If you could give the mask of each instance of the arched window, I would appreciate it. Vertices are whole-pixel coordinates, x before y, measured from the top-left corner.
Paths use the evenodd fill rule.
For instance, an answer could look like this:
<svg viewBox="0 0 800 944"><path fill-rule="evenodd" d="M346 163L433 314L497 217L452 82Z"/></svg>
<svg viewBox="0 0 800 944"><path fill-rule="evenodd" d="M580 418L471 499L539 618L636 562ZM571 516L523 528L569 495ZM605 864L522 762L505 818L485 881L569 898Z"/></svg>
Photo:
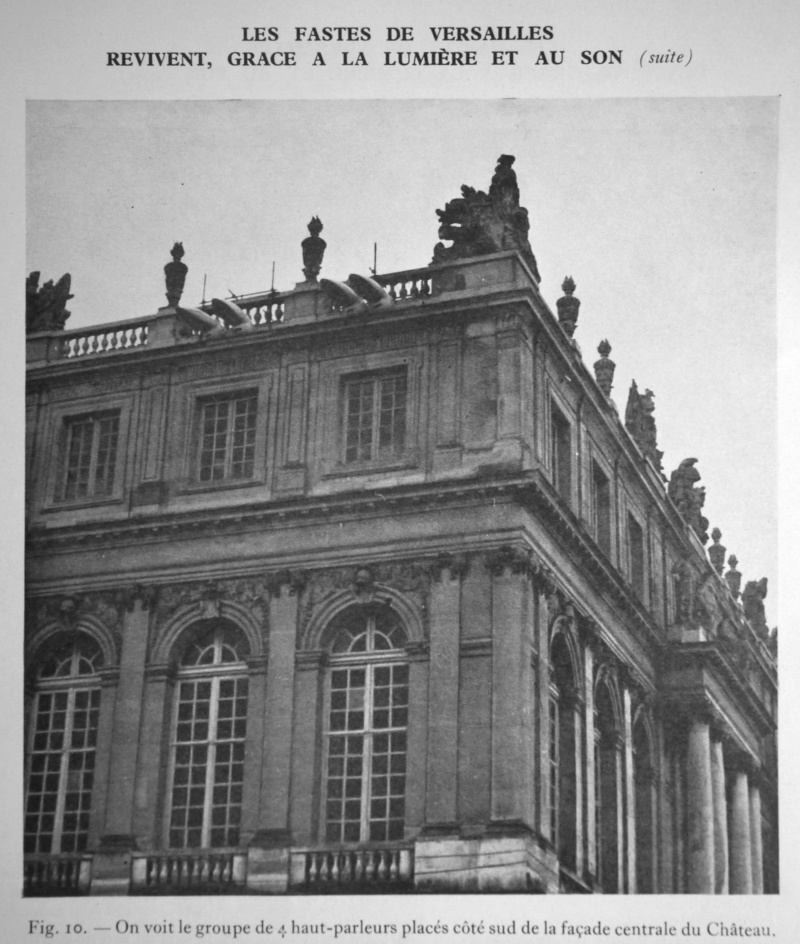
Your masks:
<svg viewBox="0 0 800 944"><path fill-rule="evenodd" d="M24 848L26 853L60 853L81 852L87 848L100 702L100 685L97 673L102 661L100 648L90 636L80 633L64 637L44 655L36 675L28 759Z"/></svg>
<svg viewBox="0 0 800 944"><path fill-rule="evenodd" d="M595 702L595 801L598 878L604 893L616 893L620 891L620 846L619 833L622 819L621 812L622 757L621 744L611 692L607 684L603 681L597 688Z"/></svg>
<svg viewBox="0 0 800 944"><path fill-rule="evenodd" d="M329 704L326 731L325 837L327 842L340 843L400 840L404 837L409 667L404 654L405 634L397 617L387 608L353 608L340 615L331 629Z"/></svg>
<svg viewBox="0 0 800 944"><path fill-rule="evenodd" d="M556 633L552 643L550 657L551 674L549 732L549 753L550 761L549 794L551 836L562 866L574 870L576 863L577 767L575 728L575 675L570 650L563 633Z"/></svg>
<svg viewBox="0 0 800 944"><path fill-rule="evenodd" d="M248 678L245 660L248 652L244 635L231 624L221 621L205 621L187 634L178 661L178 673L172 729L170 793L167 839L169 848L230 847L239 845L244 769Z"/></svg>

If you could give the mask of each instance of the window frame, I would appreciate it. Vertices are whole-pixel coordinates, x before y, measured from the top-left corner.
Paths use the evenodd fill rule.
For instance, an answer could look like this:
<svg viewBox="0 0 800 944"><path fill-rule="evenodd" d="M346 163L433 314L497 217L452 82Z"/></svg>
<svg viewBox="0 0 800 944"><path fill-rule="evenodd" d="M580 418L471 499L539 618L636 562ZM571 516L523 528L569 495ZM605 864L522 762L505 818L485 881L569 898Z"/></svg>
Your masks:
<svg viewBox="0 0 800 944"><path fill-rule="evenodd" d="M649 564L647 557L647 546L646 531L640 520L628 507L625 522L625 528L627 551L628 576L632 590L642 603L647 603L648 588Z"/></svg>
<svg viewBox="0 0 800 944"><path fill-rule="evenodd" d="M548 428L549 434L549 461L552 485L565 502L571 507L573 503L574 471L574 459L573 426L564 409L551 396L549 408Z"/></svg>
<svg viewBox="0 0 800 944"><path fill-rule="evenodd" d="M172 423L183 432L182 439L176 441L167 460L167 476L173 475L176 482L175 491L176 497L233 490L267 485L267 439L274 440L273 390L276 376L274 369L255 375L250 373L230 378L216 376L203 381L193 381L183 388ZM219 397L234 400L249 394L256 395L255 438L252 475L246 478L227 478L204 481L199 478L199 466L201 451L203 404Z"/></svg>
<svg viewBox="0 0 800 944"><path fill-rule="evenodd" d="M424 351L406 349L351 356L331 360L322 364L313 424L315 441L320 444L316 461L317 474L324 478L340 478L343 486L348 477L417 468L421 460L419 436L421 402L420 395L422 369L424 365ZM406 402L403 447L393 456L380 456L366 460L346 462L346 415L345 394L347 382L359 378L388 376L401 371L406 372Z"/></svg>
<svg viewBox="0 0 800 944"><path fill-rule="evenodd" d="M95 646L93 671L89 673L72 672L62 676L55 675L36 679L34 693L29 710L30 728L27 736L25 774L24 817L37 816L36 834L29 834L24 823L23 828L25 845L29 835L33 835L36 848L25 853L36 855L79 855L86 852L90 840L98 756L98 743L102 705L102 653L95 641L90 639ZM42 831L41 825L42 809L37 814L30 811L32 777L40 775L44 781L54 773L46 767L41 772L33 770L35 756L47 757L56 753L60 754L50 849L40 850ZM39 725L42 697L48 695L54 699L60 694L66 694L66 699L62 746L57 750L35 750L37 735L49 735L55 730L50 723L43 732ZM91 774L91 782L87 791L84 779L80 793L87 793L85 804L79 801L76 809L68 809L67 795L70 791L70 780L76 780L75 774L86 775ZM85 826L74 830L75 844L73 849L64 849L65 817L72 814L86 816ZM87 743L79 748L72 743L76 728L76 716L80 711L87 714L85 733ZM78 636L71 641L70 661L74 666L77 659L85 657L80 651L82 639ZM76 771L70 760L77 755L91 755L91 764L88 768L85 763ZM77 705L78 696L81 692L89 695L86 706ZM43 781L43 789L36 794L44 798L54 792L45 790ZM51 716L58 709L54 706L50 711Z"/></svg>
<svg viewBox="0 0 800 944"><path fill-rule="evenodd" d="M45 490L40 499L42 512L63 512L75 508L86 508L116 504L122 502L127 488L132 465L128 448L131 417L135 396L131 394L124 397L96 397L60 404L51 411L49 422L49 442L53 447L46 452ZM107 416L116 413L118 417L115 453L110 474L111 488L101 496L94 493L84 496L64 497L67 469L71 425L89 418Z"/></svg>
<svg viewBox="0 0 800 944"><path fill-rule="evenodd" d="M221 392L198 396L196 404L195 436L194 480L197 485L210 488L248 483L255 477L259 412L259 388L246 388L238 390ZM206 436L206 409L225 403L226 427L222 434L224 441L222 452L222 465L225 473L219 479L213 476L215 465L213 458L210 467L212 477L202 478ZM247 411L247 420L252 416L252 426L245 427L246 442L244 448L250 450L249 464L250 474L235 475L231 472L237 447L235 439L237 431L235 425L237 404L248 403L254 400L252 408ZM219 433L215 430L213 434L215 442ZM217 454L216 444L212 451L212 455Z"/></svg>
<svg viewBox="0 0 800 944"><path fill-rule="evenodd" d="M326 846L354 848L379 847L404 842L407 823L409 789L408 760L409 715L410 665L405 645L389 649L337 653L333 652L333 645L344 627L340 627L329 648L325 678L323 706L323 754L320 827L321 840ZM328 804L339 798L329 796L329 786L332 779L330 769L331 753L332 738L350 735L363 737L360 801L359 839L344 839L346 820L342 813L339 839L329 838ZM370 834L373 821L371 815L372 795L372 781L376 774L373 766L375 737L384 734L404 733L405 737L403 772L403 807L402 836L389 838L388 834L391 818L388 804L391 798L390 775L387 771L387 813L386 817L387 837L383 839L371 839ZM387 667L405 667L407 675L404 685L406 689L406 719L404 727L375 728L371 715L374 710L375 671ZM333 675L338 670L364 668L364 724L359 730L335 729L331 726L333 686ZM365 618L368 633L374 630L375 616L354 614L354 618ZM405 638L405 629L398 620L395 625ZM347 779L345 775L342 779L343 792Z"/></svg>
<svg viewBox="0 0 800 944"><path fill-rule="evenodd" d="M183 852L195 852L212 849L216 851L239 848L241 844L241 822L244 809L244 789L247 759L246 752L248 714L250 703L249 668L246 654L237 662L216 661L208 665L176 666L168 740L169 762L164 808L163 840L165 849ZM185 837L182 845L172 845L172 829L179 829L185 834L189 832L188 815L192 805L186 802L187 822L182 826L173 828L173 814L176 809L175 790L181 786L176 784L176 771L178 767L178 751L181 746L205 745L207 751L203 781L203 814L200 845L188 845ZM243 795L237 804L226 803L225 830L230 829L229 818L231 806L239 806L238 843L219 846L211 844L211 833L213 829L214 789L223 785L214 782L218 748L222 743L242 745L242 775L238 785ZM181 698L183 685L195 685L193 705L198 703L196 685L205 680L211 682L208 700L208 736L203 740L178 740L178 723L187 719L180 719L181 706L187 703ZM220 738L218 725L222 683L229 681L240 682L245 681L244 689L245 707L243 716L232 715L231 721L243 720L244 732L237 738ZM213 644L216 650L221 649L220 637L226 633L240 634L246 648L246 639L240 629L222 622L215 627ZM189 763L187 785L192 783L192 771L201 765ZM243 697L238 684L232 701ZM198 716L193 710L191 718L192 726ZM225 786L230 787L233 781L227 781Z"/></svg>
<svg viewBox="0 0 800 944"><path fill-rule="evenodd" d="M391 464L401 460L407 448L409 392L408 373L406 365L399 365L394 368L343 375L340 379L341 390L340 399L341 446L340 463L348 468ZM370 402L369 457L358 456L349 459L351 426L350 426L352 398L349 391L354 385L371 384ZM383 403L386 384L401 378L403 382L402 418L399 424L392 415L391 428L393 437L397 434L396 426L401 426L399 444L392 442L387 453L382 451L380 441L383 428ZM357 450L362 445L359 439L356 443ZM363 427L357 426L355 431L360 432Z"/></svg>
<svg viewBox="0 0 800 944"><path fill-rule="evenodd" d="M611 558L613 546L613 524L614 520L612 496L612 478L594 455L590 458L590 519L592 534L597 545L607 557ZM600 496L604 494L605 500L601 503Z"/></svg>

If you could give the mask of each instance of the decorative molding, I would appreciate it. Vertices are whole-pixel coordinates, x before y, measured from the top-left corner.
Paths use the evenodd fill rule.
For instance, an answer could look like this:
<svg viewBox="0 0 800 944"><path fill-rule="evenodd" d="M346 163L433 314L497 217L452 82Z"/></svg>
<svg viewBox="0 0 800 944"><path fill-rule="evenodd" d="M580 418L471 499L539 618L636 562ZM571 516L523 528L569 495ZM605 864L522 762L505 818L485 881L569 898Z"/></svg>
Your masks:
<svg viewBox="0 0 800 944"><path fill-rule="evenodd" d="M338 595L342 606L382 601L381 595L388 591L397 591L410 602L422 617L423 627L426 622L431 578L428 567L422 562L399 561L395 562L319 570L312 573L306 587L301 605L300 634L309 643L308 630L313 618Z"/></svg>

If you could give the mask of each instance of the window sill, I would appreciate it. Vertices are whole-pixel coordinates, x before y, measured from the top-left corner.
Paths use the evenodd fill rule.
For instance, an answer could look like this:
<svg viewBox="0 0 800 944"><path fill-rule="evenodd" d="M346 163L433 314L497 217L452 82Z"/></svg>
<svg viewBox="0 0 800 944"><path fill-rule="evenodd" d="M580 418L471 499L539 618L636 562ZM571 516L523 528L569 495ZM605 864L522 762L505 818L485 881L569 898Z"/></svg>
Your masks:
<svg viewBox="0 0 800 944"><path fill-rule="evenodd" d="M176 493L180 495L203 494L211 492L220 492L229 491L234 489L251 488L265 485L265 480L262 478L256 479L253 478L249 479L225 480L210 482L200 482L194 481L184 484Z"/></svg>
<svg viewBox="0 0 800 944"><path fill-rule="evenodd" d="M358 462L350 463L340 462L330 465L323 474L325 478L372 475L417 468L419 464L417 453L408 453L390 460L371 460L367 462Z"/></svg>
<svg viewBox="0 0 800 944"><path fill-rule="evenodd" d="M77 499L61 499L52 501L40 510L44 513L53 513L66 512L91 508L118 505L123 503L123 494L115 494L111 496L81 498Z"/></svg>

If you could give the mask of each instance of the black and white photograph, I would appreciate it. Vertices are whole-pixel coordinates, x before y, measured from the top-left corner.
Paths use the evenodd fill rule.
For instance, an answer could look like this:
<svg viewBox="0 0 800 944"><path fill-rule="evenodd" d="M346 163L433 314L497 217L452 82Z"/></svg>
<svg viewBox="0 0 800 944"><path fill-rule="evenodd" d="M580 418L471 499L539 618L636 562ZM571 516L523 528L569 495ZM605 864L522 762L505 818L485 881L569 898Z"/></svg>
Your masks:
<svg viewBox="0 0 800 944"><path fill-rule="evenodd" d="M0 939L95 944L501 944L545 938L557 944L768 938L792 942L797 924L798 635L797 528L800 252L800 16L788 0L654 0L650 5L399 0L394 4L172 0L10 2L0 13L3 220L0 289L10 311L2 353L4 509L2 595L8 644L0 668L4 775L0 781Z"/></svg>
<svg viewBox="0 0 800 944"><path fill-rule="evenodd" d="M654 101L30 102L28 108L26 763L24 885L26 896L435 893L768 894L778 893L776 544L775 265L778 106L774 98Z"/></svg>

